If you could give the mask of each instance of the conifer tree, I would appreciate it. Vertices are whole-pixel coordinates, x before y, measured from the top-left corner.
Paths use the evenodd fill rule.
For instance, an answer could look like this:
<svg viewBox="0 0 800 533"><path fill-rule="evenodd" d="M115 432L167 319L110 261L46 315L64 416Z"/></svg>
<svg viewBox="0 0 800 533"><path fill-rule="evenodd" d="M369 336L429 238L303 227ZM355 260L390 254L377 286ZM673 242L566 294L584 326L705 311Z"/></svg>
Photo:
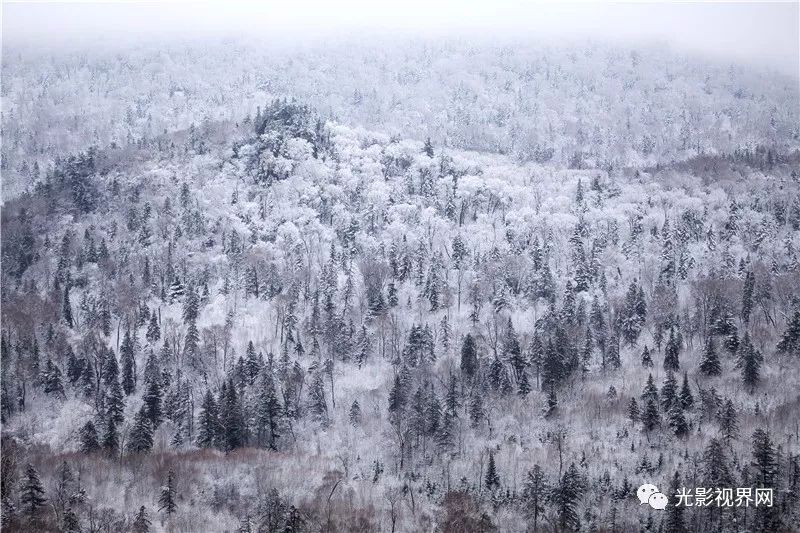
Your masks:
<svg viewBox="0 0 800 533"><path fill-rule="evenodd" d="M361 425L361 419L362 415L360 406L357 400L354 400L349 411L349 419L350 423L353 427L357 427Z"/></svg>
<svg viewBox="0 0 800 533"><path fill-rule="evenodd" d="M738 433L738 419L736 410L731 399L728 398L717 414L717 419L720 426L721 433L725 440L729 442L734 439L735 439Z"/></svg>
<svg viewBox="0 0 800 533"><path fill-rule="evenodd" d="M220 440L221 430L218 409L216 401L210 390L207 390L204 396L199 417L199 427L196 440L197 445L202 448L211 448L216 446Z"/></svg>
<svg viewBox="0 0 800 533"><path fill-rule="evenodd" d="M665 370L672 371L678 371L680 368L679 358L680 348L680 341L676 335L674 327L670 327L670 331L668 341L665 350L665 354L663 366Z"/></svg>
<svg viewBox="0 0 800 533"><path fill-rule="evenodd" d="M100 445L97 432L94 424L91 420L86 422L81 428L80 432L81 450L83 453L90 454L100 450Z"/></svg>
<svg viewBox="0 0 800 533"><path fill-rule="evenodd" d="M229 452L244 445L245 439L245 426L241 402L236 391L236 387L232 377L223 389L219 409L220 413L219 416L221 428L221 443L224 451Z"/></svg>
<svg viewBox="0 0 800 533"><path fill-rule="evenodd" d="M641 360L642 367L647 368L653 368L653 361L651 356L650 351L646 344L642 353Z"/></svg>
<svg viewBox="0 0 800 533"><path fill-rule="evenodd" d="M65 398L65 394L63 384L61 370L48 358L45 366L44 379L44 393L51 394L59 398Z"/></svg>
<svg viewBox="0 0 800 533"><path fill-rule="evenodd" d="M146 415L149 420L151 428L154 430L160 426L163 414L162 409L162 397L160 376L155 376L147 381L145 391L142 398L144 402L144 406Z"/></svg>
<svg viewBox="0 0 800 533"><path fill-rule="evenodd" d="M523 492L524 512L532 522L532 530L537 531L539 517L544 515L546 509L545 505L549 499L548 495L551 489L540 466L536 463L533 468L528 472L524 485Z"/></svg>
<svg viewBox="0 0 800 533"><path fill-rule="evenodd" d="M146 407L143 405L141 409L136 414L127 445L127 451L134 454L141 453L147 453L152 449L153 443L153 428L149 419Z"/></svg>
<svg viewBox="0 0 800 533"><path fill-rule="evenodd" d="M45 495L45 491L39 477L38 473L32 464L28 464L26 468L20 491L20 502L22 506L24 514L30 518L34 518L41 510L47 501Z"/></svg>
<svg viewBox="0 0 800 533"><path fill-rule="evenodd" d="M686 533L686 530L683 516L684 512L684 505L678 505L674 504L667 506L667 511L665 523L665 533ZM676 470L669 486L669 491L668 495L672 498L677 494L682 485L680 474Z"/></svg>
<svg viewBox="0 0 800 533"><path fill-rule="evenodd" d="M105 399L105 405L107 418L114 420L115 424L121 424L124 420L124 411L125 401L123 393L118 380L116 377L109 381Z"/></svg>
<svg viewBox="0 0 800 533"><path fill-rule="evenodd" d="M681 389L678 397L680 402L681 407L685 410L689 409L693 406L694 402L694 398L689 385L687 373L685 371L684 374Z"/></svg>
<svg viewBox="0 0 800 533"><path fill-rule="evenodd" d="M700 372L707 376L719 376L722 371L721 363L716 349L713 336L709 336L707 340L700 365Z"/></svg>
<svg viewBox="0 0 800 533"><path fill-rule="evenodd" d="M561 531L575 531L579 530L581 525L577 509L577 505L582 495L584 484L583 480L576 466L573 462L564 473L558 484L554 488L551 495L551 501L555 509L557 523Z"/></svg>
<svg viewBox="0 0 800 533"><path fill-rule="evenodd" d="M119 451L119 437L115 420L112 418L108 418L106 422L106 428L102 444L103 449L108 455L112 457L116 456Z"/></svg>
<svg viewBox="0 0 800 533"><path fill-rule="evenodd" d="M489 457L487 471L485 478L485 487L491 491L496 489L500 487L500 480L497 471L493 452L489 452Z"/></svg>
<svg viewBox="0 0 800 533"><path fill-rule="evenodd" d="M787 325L786 330L782 336L776 348L777 348L778 353L800 357L800 310L796 310L793 314ZM797 201L798 205L800 205L800 201Z"/></svg>
<svg viewBox="0 0 800 533"><path fill-rule="evenodd" d="M262 372L256 415L257 417L258 439L260 444L267 447L272 450L277 450L277 442L280 437L281 414L282 410L278 398L273 378L269 369L265 368Z"/></svg>
<svg viewBox="0 0 800 533"><path fill-rule="evenodd" d="M685 436L689 432L689 427L682 408L679 401L674 401L669 408L668 415L669 424L675 435L680 438Z"/></svg>
<svg viewBox="0 0 800 533"><path fill-rule="evenodd" d="M665 412L669 412L673 403L678 402L678 386L674 374L670 371L668 371L660 393L661 406Z"/></svg>
<svg viewBox="0 0 800 533"><path fill-rule="evenodd" d="M135 391L136 383L136 372L134 352L134 343L129 329L127 330L124 337L120 350L121 376L122 388L126 395L130 395Z"/></svg>
<svg viewBox="0 0 800 533"><path fill-rule="evenodd" d="M159 325L156 313L154 311L151 315L146 334L146 338L153 346L161 337L160 327Z"/></svg>
<svg viewBox="0 0 800 533"><path fill-rule="evenodd" d="M712 438L705 450L703 456L703 480L705 485L712 487L728 487L734 485L734 480L729 468L727 461L725 448L720 440Z"/></svg>
<svg viewBox="0 0 800 533"><path fill-rule="evenodd" d="M760 352L752 344L750 340L749 333L746 332L739 346L737 363L737 367L741 369L742 377L742 381L752 394L760 379L760 370L763 358Z"/></svg>
<svg viewBox="0 0 800 533"><path fill-rule="evenodd" d="M134 519L132 528L134 533L149 533L150 529L151 522L148 518L145 506L141 506Z"/></svg>
<svg viewBox="0 0 800 533"><path fill-rule="evenodd" d="M639 421L640 417L640 412L637 401L634 397L631 397L628 406L628 415L630 420L634 424Z"/></svg>
<svg viewBox="0 0 800 533"><path fill-rule="evenodd" d="M477 371L478 367L477 348L474 339L471 334L467 333L463 342L461 350L461 371L465 378L469 380L473 379Z"/></svg>
<svg viewBox="0 0 800 533"><path fill-rule="evenodd" d="M177 509L176 492L176 483L174 471L169 470L166 484L162 487L158 502L160 511L164 511L168 517L175 513Z"/></svg>

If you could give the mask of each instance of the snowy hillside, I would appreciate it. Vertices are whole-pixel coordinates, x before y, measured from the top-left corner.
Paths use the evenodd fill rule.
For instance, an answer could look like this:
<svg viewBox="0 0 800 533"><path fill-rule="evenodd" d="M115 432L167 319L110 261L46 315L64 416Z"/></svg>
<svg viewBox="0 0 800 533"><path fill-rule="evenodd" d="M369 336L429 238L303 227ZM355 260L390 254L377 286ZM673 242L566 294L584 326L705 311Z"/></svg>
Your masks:
<svg viewBox="0 0 800 533"><path fill-rule="evenodd" d="M784 149L794 143L791 110L782 107L769 145L729 151L750 141L744 133L721 141L719 122L693 133L721 154L686 158L677 164L646 165L683 152L675 136L659 128L657 155L631 167L562 164L559 157L572 150L567 121L553 131L559 158L546 162L488 151L472 152L347 125L297 101L277 100L263 104L245 120L209 120L179 131L147 135L57 160L33 190L5 203L2 215L2 311L3 525L10 531L46 530L297 531L726 531L745 519L753 531L789 531L800 518L796 494L800 476L797 414L800 377L800 153ZM646 481L673 491L684 485L774 487L774 507L657 511L639 504L634 489ZM537 67L530 80L568 79L569 59L564 67ZM421 116L413 134L443 134ZM743 120L734 131L763 132L761 125ZM453 146L490 143L447 135ZM623 71L636 67L635 53L625 58ZM654 86L661 78L635 74ZM731 87L715 78L713 91Z"/></svg>

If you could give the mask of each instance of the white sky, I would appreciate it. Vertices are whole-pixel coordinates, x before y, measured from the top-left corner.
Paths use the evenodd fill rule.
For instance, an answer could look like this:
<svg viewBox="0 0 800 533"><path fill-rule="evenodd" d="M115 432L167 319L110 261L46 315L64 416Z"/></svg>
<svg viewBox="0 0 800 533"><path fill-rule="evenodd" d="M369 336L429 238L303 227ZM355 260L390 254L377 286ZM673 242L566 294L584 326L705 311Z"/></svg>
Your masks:
<svg viewBox="0 0 800 533"><path fill-rule="evenodd" d="M558 2L499 0L397 0L390 2L378 0L264 0L259 2L230 1L204 2L95 2L77 3L3 2L3 45L26 41L54 43L92 41L101 37L103 43L169 37L224 35L256 35L278 41L302 40L340 33L348 35L422 32L426 34L440 33L518 35L545 38L595 38L601 40L664 41L677 48L729 59L766 65L798 77L800 46L798 0L778 3L758 2L626 2Z"/></svg>

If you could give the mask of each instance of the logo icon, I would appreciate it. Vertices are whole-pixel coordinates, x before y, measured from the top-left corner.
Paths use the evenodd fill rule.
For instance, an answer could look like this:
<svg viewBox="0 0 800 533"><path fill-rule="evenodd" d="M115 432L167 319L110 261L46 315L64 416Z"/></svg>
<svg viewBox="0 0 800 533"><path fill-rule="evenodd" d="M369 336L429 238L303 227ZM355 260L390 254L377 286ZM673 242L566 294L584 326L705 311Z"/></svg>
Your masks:
<svg viewBox="0 0 800 533"><path fill-rule="evenodd" d="M660 492L656 486L651 484L644 484L637 489L637 496L641 504L649 504L654 509L659 510L663 510L667 507L668 500L667 496Z"/></svg>

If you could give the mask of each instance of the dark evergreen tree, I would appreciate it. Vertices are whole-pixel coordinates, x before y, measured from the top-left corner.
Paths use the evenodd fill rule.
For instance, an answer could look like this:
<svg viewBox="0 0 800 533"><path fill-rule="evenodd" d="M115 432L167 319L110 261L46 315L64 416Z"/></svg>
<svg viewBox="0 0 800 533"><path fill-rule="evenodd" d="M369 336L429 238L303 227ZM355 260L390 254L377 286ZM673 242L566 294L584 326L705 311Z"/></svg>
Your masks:
<svg viewBox="0 0 800 533"><path fill-rule="evenodd" d="M472 335L468 333L463 342L461 350L461 371L465 378L469 380L473 379L478 369L478 361L476 344Z"/></svg>
<svg viewBox="0 0 800 533"><path fill-rule="evenodd" d="M717 419L720 426L721 433L725 440L729 442L734 439L735 439L738 433L738 418L736 410L731 399L727 399L717 413Z"/></svg>
<svg viewBox="0 0 800 533"><path fill-rule="evenodd" d="M489 458L485 480L485 486L488 490L492 491L496 489L500 488L500 481L495 462L494 455L491 451L489 454Z"/></svg>
<svg viewBox="0 0 800 533"><path fill-rule="evenodd" d="M722 371L721 363L718 355L716 349L713 336L709 336L707 340L700 365L700 372L707 376L719 376Z"/></svg>
<svg viewBox="0 0 800 533"><path fill-rule="evenodd" d="M108 418L106 422L106 428L102 444L103 449L105 453L112 457L116 456L119 451L119 437L115 420L112 418Z"/></svg>
<svg viewBox="0 0 800 533"><path fill-rule="evenodd" d="M357 427L361 425L362 418L361 409L359 404L357 400L354 400L349 411L349 419L350 423L353 427Z"/></svg>
<svg viewBox="0 0 800 533"><path fill-rule="evenodd" d="M650 351L647 345L645 345L644 349L641 356L641 361L642 367L647 368L653 368L653 361L651 356Z"/></svg>
<svg viewBox="0 0 800 533"><path fill-rule="evenodd" d="M158 502L160 511L164 511L168 517L175 513L177 509L177 500L176 502L177 495L175 475L173 471L169 469L166 485L162 486L162 487Z"/></svg>
<svg viewBox="0 0 800 533"><path fill-rule="evenodd" d="M561 531L578 531L581 526L577 508L578 503L582 495L584 484L583 480L576 466L573 462L564 473L557 486L555 486L551 494L551 501L555 509L556 519L558 526Z"/></svg>
<svg viewBox="0 0 800 533"><path fill-rule="evenodd" d="M280 427L282 416L282 410L275 387L273 377L269 369L265 368L262 372L262 375L258 397L257 414L257 437L260 445L268 448L272 450L277 450L277 443L280 436Z"/></svg>
<svg viewBox="0 0 800 533"><path fill-rule="evenodd" d="M91 420L86 422L81 428L80 432L81 450L83 453L90 454L100 450L100 445L98 435L94 424Z"/></svg>
<svg viewBox="0 0 800 533"><path fill-rule="evenodd" d="M118 380L116 377L108 381L108 387L106 391L105 400L106 415L108 419L113 419L116 425L121 424L124 420L124 413L125 401L123 393Z"/></svg>
<svg viewBox="0 0 800 533"><path fill-rule="evenodd" d="M678 371L680 368L679 357L681 340L676 336L674 327L671 327L667 344L665 350L665 354L663 366L665 370L672 371Z"/></svg>
<svg viewBox="0 0 800 533"><path fill-rule="evenodd" d="M686 533L687 530L684 521L684 505L678 505L674 504L667 506L664 531L667 533ZM668 495L672 498L676 495L682 486L680 474L676 470L670 484Z"/></svg>
<svg viewBox="0 0 800 533"><path fill-rule="evenodd" d="M216 400L210 390L207 390L203 399L198 423L199 427L196 440L197 445L202 448L209 448L214 447L220 442L221 428Z"/></svg>
<svg viewBox="0 0 800 533"><path fill-rule="evenodd" d="M146 406L142 406L135 416L127 445L127 451L134 454L141 453L147 453L152 449L153 443L153 429L147 411Z"/></svg>
<svg viewBox="0 0 800 533"><path fill-rule="evenodd" d="M124 337L120 350L121 376L121 382L123 390L127 396L135 392L136 384L136 368L134 350L134 343L129 329L127 330Z"/></svg>
<svg viewBox="0 0 800 533"><path fill-rule="evenodd" d="M749 391L752 393L760 380L760 371L763 358L760 352L752 344L750 340L749 333L746 332L739 346L737 363L737 367L741 370L742 380Z"/></svg>
<svg viewBox="0 0 800 533"><path fill-rule="evenodd" d="M51 359L48 359L46 363L43 377L44 381L44 393L51 394L59 398L65 398L65 394L63 384L61 370L53 363Z"/></svg>
<svg viewBox="0 0 800 533"><path fill-rule="evenodd" d="M153 430L157 429L161 424L163 415L162 405L161 374L156 374L146 381L145 391L142 397L146 414L151 426Z"/></svg>
<svg viewBox="0 0 800 533"><path fill-rule="evenodd" d="M628 415L630 420L634 424L639 421L641 413L636 400L633 396L631 398L628 405Z"/></svg>
<svg viewBox="0 0 800 533"><path fill-rule="evenodd" d="M537 463L528 473L524 484L523 493L524 510L526 515L532 522L532 530L537 532L539 518L543 516L546 510L545 505L548 502L551 489L540 466Z"/></svg>
<svg viewBox="0 0 800 533"><path fill-rule="evenodd" d="M39 475L33 465L28 464L26 468L20 489L20 502L22 506L23 513L31 519L36 517L44 506L47 500L43 486L40 480Z"/></svg>
<svg viewBox="0 0 800 533"><path fill-rule="evenodd" d="M68 284L64 291L62 306L62 315L64 321L68 327L73 328L74 324L69 294L69 288Z"/></svg>
<svg viewBox="0 0 800 533"><path fill-rule="evenodd" d="M693 406L694 402L694 398L689 385L687 373L685 371L684 373L681 390L678 397L681 407L685 410L689 409Z"/></svg>
<svg viewBox="0 0 800 533"><path fill-rule="evenodd" d="M134 519L132 527L134 533L149 533L150 529L151 522L148 518L147 513L145 506L141 506Z"/></svg>
<svg viewBox="0 0 800 533"><path fill-rule="evenodd" d="M151 314L146 334L146 338L153 346L161 338L161 334L157 316L155 312Z"/></svg>
<svg viewBox="0 0 800 533"><path fill-rule="evenodd" d="M236 387L233 379L231 378L221 392L221 397L219 405L219 417L221 428L220 442L224 451L229 452L244 445L246 427L241 403L236 391Z"/></svg>
<svg viewBox="0 0 800 533"><path fill-rule="evenodd" d="M793 314L787 325L786 330L777 345L777 349L778 353L800 357L800 310L796 310Z"/></svg>

